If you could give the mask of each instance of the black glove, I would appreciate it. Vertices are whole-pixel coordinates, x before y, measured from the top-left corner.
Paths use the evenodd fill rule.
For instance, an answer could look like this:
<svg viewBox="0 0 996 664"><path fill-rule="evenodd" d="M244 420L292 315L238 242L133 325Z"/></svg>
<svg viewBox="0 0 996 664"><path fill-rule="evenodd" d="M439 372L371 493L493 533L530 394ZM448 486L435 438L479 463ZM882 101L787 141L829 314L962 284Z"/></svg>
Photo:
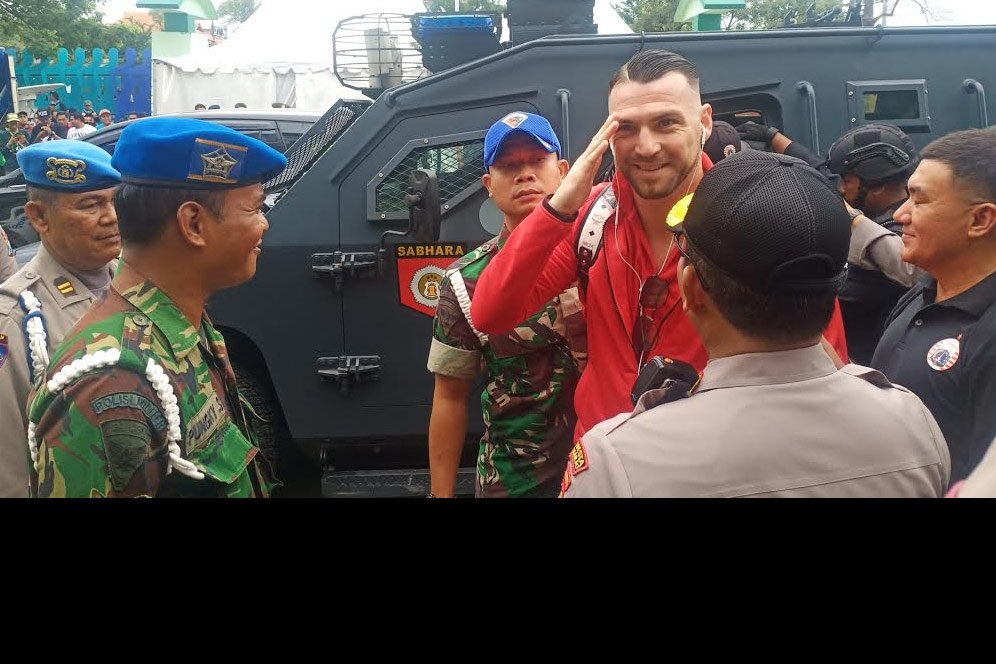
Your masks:
<svg viewBox="0 0 996 664"><path fill-rule="evenodd" d="M765 125L756 123L752 121L748 121L737 126L736 129L743 140L761 143L769 146L775 135L779 133L779 129Z"/></svg>

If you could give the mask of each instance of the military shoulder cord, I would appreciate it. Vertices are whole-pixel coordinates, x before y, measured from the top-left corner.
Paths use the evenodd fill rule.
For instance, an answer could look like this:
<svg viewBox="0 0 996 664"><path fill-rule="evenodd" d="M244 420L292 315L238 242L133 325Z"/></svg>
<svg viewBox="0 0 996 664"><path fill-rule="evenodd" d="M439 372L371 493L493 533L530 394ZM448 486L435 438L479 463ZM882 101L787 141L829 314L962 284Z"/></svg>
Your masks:
<svg viewBox="0 0 996 664"><path fill-rule="evenodd" d="M41 310L41 303L32 291L26 290L19 295L19 304L26 314L23 324L28 343L28 358L32 384L43 375L49 361L47 349L47 334Z"/></svg>
<svg viewBox="0 0 996 664"><path fill-rule="evenodd" d="M193 479L202 480L205 476L193 463L183 458L179 443L181 436L178 402L168 378L160 365L150 358L147 363L145 375L156 392L165 412L167 421L167 437L169 460L167 468L167 475L171 473L174 467L182 474ZM120 361L121 354L119 349L108 349L85 355L59 370L46 385L49 392L55 395L86 372L98 368L116 365ZM35 437L35 423L29 421L28 432L28 445L36 473L39 472L38 447Z"/></svg>

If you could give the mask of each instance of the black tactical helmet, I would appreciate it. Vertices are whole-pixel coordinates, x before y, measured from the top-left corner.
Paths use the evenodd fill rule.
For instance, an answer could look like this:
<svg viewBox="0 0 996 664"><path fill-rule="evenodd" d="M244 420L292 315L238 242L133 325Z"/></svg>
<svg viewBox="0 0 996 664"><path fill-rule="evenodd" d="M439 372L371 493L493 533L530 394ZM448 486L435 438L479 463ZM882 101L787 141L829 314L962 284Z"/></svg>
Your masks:
<svg viewBox="0 0 996 664"><path fill-rule="evenodd" d="M866 124L846 132L831 147L827 164L830 171L839 175L851 173L869 184L878 183L902 175L910 175L916 168L918 161L917 149L909 137L897 127L887 124Z"/></svg>

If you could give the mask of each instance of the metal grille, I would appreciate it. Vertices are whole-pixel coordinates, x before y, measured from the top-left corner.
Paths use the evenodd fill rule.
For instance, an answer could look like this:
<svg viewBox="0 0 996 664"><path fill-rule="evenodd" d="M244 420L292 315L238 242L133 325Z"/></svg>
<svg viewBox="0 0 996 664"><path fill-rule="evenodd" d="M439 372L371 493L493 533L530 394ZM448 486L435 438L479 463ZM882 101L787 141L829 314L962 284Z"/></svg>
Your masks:
<svg viewBox="0 0 996 664"><path fill-rule="evenodd" d="M295 144L287 155L288 165L284 171L265 185L267 191L285 186L293 182L311 166L335 141L345 130L372 102L364 100L340 100L303 136Z"/></svg>
<svg viewBox="0 0 996 664"><path fill-rule="evenodd" d="M407 211L404 200L411 170L426 168L435 170L440 188L440 199L445 205L470 187L480 182L484 172L484 139L414 149L391 171L376 188L376 209L378 213L391 213Z"/></svg>
<svg viewBox="0 0 996 664"><path fill-rule="evenodd" d="M333 33L333 67L335 75L344 86L359 90L382 90L419 79L429 74L422 65L421 52L411 33L411 16L385 12L360 15L340 21Z"/></svg>

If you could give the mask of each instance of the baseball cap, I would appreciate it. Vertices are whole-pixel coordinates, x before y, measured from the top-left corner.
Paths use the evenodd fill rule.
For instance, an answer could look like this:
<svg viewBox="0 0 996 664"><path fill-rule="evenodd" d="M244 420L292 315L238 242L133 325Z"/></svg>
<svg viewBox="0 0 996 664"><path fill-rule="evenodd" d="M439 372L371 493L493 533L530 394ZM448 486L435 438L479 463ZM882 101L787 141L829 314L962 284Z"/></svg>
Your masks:
<svg viewBox="0 0 996 664"><path fill-rule="evenodd" d="M561 145L550 123L544 117L534 114L516 111L508 114L492 125L485 138L485 168L489 170L497 158L503 144L513 133L522 133L531 137L542 147L549 152L561 155Z"/></svg>
<svg viewBox="0 0 996 664"><path fill-rule="evenodd" d="M106 114L111 115L111 111L108 109L104 108L99 111L98 115L102 115Z"/></svg>
<svg viewBox="0 0 996 664"><path fill-rule="evenodd" d="M742 143L740 135L732 125L723 121L714 121L712 131L703 148L714 164L742 150Z"/></svg>
<svg viewBox="0 0 996 664"><path fill-rule="evenodd" d="M705 175L695 192L686 215L678 230L685 233L697 254L718 270L757 293L806 294L824 294L838 291L844 283L850 235L850 218L838 193L824 176L801 160L779 154L752 150L735 154L723 160Z"/></svg>

